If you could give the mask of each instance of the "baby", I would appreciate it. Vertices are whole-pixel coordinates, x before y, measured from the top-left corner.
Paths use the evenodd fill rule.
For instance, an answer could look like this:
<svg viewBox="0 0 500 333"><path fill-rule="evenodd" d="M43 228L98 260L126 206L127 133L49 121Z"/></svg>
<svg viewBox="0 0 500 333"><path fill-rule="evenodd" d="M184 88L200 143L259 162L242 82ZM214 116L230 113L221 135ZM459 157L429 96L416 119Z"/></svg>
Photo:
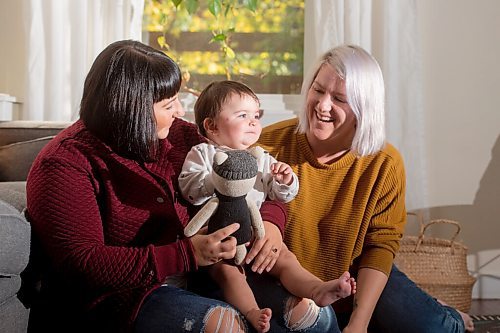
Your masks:
<svg viewBox="0 0 500 333"><path fill-rule="evenodd" d="M249 87L241 83L229 80L211 83L202 91L194 107L195 119L200 131L210 141L193 147L186 157L179 179L180 188L185 199L196 205L201 205L214 196L214 188L210 178L215 152L236 149L247 149L256 143L261 133L259 99ZM339 299L356 293L356 283L347 271L338 279L324 282L302 267L295 257L288 249L285 244L281 244L279 253L277 247L271 247L269 263L265 270L278 279L289 292L298 297L310 298L320 307L327 306ZM270 330L271 308L260 309L246 280L244 271L237 266L221 261L210 267L209 271L211 276L219 285L226 301L236 307L258 332L266 332ZM298 192L299 186L297 177L289 165L275 160L267 152L258 161L258 176L253 189L247 196L255 201L259 208L266 198L286 203L292 200ZM263 269L259 268L258 273L262 273Z"/></svg>

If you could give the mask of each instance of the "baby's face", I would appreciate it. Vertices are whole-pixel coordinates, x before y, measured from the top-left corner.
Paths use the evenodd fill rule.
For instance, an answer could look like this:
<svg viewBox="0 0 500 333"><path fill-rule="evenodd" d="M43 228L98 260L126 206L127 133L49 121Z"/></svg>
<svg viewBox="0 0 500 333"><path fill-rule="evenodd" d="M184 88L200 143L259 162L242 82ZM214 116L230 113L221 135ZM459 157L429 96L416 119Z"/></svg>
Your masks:
<svg viewBox="0 0 500 333"><path fill-rule="evenodd" d="M247 95L241 95L233 94L227 101L219 114L214 120L213 131L207 131L207 137L219 145L226 146L233 149L246 149L256 143L262 131L262 127L259 119L260 115L259 104L251 97Z"/></svg>

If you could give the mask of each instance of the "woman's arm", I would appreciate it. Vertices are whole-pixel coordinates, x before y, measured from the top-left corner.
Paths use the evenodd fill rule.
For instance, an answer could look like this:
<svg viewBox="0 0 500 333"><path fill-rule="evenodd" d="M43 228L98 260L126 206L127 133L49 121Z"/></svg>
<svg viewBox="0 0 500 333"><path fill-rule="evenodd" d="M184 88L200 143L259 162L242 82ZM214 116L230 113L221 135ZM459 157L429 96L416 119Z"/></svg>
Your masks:
<svg viewBox="0 0 500 333"><path fill-rule="evenodd" d="M365 332L379 298L387 282L391 269L394 256L399 247L399 241L402 235L406 221L405 198L405 179L404 166L399 154L395 150L390 164L380 174L379 193L364 242L364 249L359 261L359 267L357 279L357 292L354 298L353 311L349 323L344 332Z"/></svg>
<svg viewBox="0 0 500 333"><path fill-rule="evenodd" d="M100 294L119 289L127 289L148 286L164 281L166 276L197 268L192 246L189 239L174 240L159 247L145 241L143 245L128 245L134 238L141 236L137 233L150 217L148 209L135 209L123 206L123 209L132 209L130 215L122 213L119 231L111 224L116 215L107 217L113 196L103 188L105 183L95 180L83 156L76 154L74 160L59 158L40 158L34 165L30 173L27 186L28 209L32 226L58 274L77 286L83 286L88 291L92 290ZM125 188L130 183L125 180L120 185ZM164 221L176 225L180 221ZM111 182L111 178L104 181Z"/></svg>
<svg viewBox="0 0 500 333"><path fill-rule="evenodd" d="M357 282L357 291L354 297L353 311L350 318L348 325L344 328L343 333L351 333L355 332L360 333L366 333L372 314L380 296L387 282L388 278L385 273L369 268L362 268L358 271Z"/></svg>

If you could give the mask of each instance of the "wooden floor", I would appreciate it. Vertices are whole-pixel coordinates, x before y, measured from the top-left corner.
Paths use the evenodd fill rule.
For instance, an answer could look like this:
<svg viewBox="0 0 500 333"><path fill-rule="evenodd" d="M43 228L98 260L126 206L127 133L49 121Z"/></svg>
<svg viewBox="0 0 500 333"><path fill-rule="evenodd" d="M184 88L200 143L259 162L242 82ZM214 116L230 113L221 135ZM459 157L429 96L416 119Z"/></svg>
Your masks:
<svg viewBox="0 0 500 333"><path fill-rule="evenodd" d="M473 299L471 303L471 308L469 312L469 314L474 315L500 315L500 299L491 299L479 300Z"/></svg>

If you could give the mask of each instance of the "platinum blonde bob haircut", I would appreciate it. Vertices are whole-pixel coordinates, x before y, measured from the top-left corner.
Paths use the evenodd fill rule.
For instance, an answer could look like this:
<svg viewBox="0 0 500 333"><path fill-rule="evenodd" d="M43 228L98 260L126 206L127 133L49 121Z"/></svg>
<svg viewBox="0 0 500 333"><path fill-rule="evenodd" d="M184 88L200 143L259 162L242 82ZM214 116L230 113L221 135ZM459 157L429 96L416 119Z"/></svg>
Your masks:
<svg viewBox="0 0 500 333"><path fill-rule="evenodd" d="M330 65L341 78L345 81L347 101L355 116L357 125L351 148L352 152L359 156L364 156L374 154L381 150L385 143L385 112L384 105L385 95L383 75L375 58L362 48L354 45L341 45L330 50L322 55L303 82L302 89L303 106L299 116L298 133L306 133L309 129L309 123L307 105L307 96L313 82L322 66Z"/></svg>

